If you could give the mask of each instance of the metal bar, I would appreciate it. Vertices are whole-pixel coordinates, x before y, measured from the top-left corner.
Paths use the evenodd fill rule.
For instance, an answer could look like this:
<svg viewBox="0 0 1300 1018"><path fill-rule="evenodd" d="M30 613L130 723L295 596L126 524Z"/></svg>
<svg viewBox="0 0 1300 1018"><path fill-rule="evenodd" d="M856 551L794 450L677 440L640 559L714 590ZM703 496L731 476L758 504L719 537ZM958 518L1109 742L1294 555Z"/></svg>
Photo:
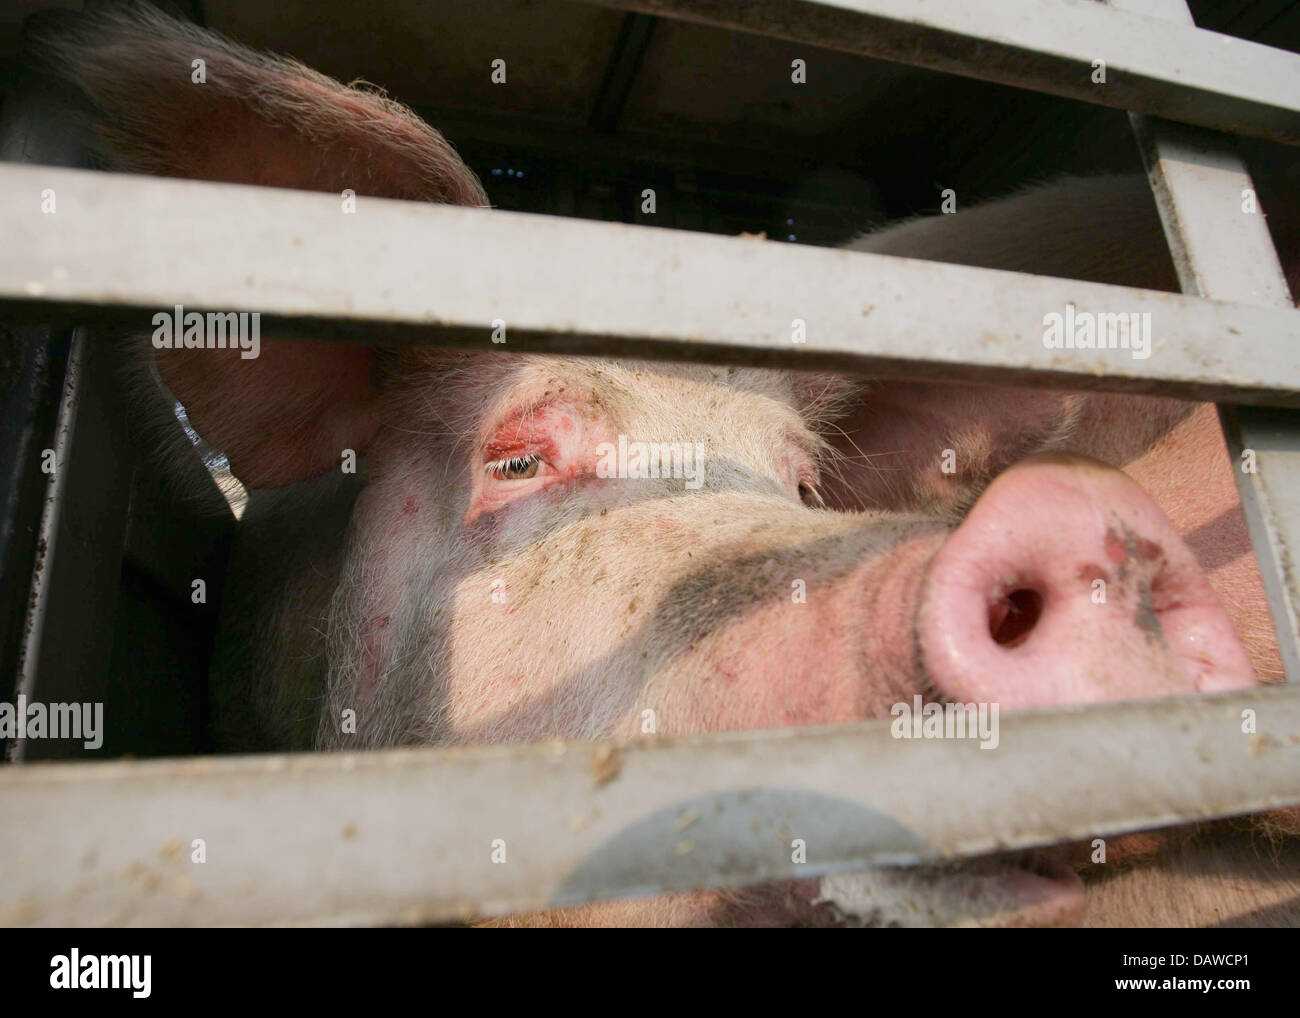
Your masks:
<svg viewBox="0 0 1300 1018"><path fill-rule="evenodd" d="M34 568L21 652L16 693L32 703L97 702L118 706L130 700L109 681L134 468L123 399L117 384L113 345L94 342L80 329L74 333L53 445L54 469L46 493L38 533L40 551ZM9 745L10 759L25 760L94 756L81 740L17 739ZM157 689L155 682L136 689L138 696Z"/></svg>
<svg viewBox="0 0 1300 1018"><path fill-rule="evenodd" d="M1208 298L1292 309L1295 305L1274 247L1248 171L1228 138L1201 129L1131 114L1133 126L1147 169L1183 292ZM1300 683L1300 511L1300 413L1225 406L1220 411L1242 503L1274 621L1285 671L1291 682ZM1192 19L1184 0L1110 0L1115 7L1137 6L1146 13L1189 25ZM1237 355L1247 358L1253 354L1252 343L1239 341ZM1300 343L1291 347L1291 359L1300 363ZM1242 460L1248 449L1253 462Z"/></svg>
<svg viewBox="0 0 1300 1018"><path fill-rule="evenodd" d="M23 380L10 391L16 403L4 407L3 520L0 524L5 595L0 674L4 674L5 695L63 700L69 691L102 700L120 572L120 538L126 511L126 490L121 471L106 469L121 448L120 435L104 430L111 415L112 371L84 376L85 339L68 328L51 329L42 323L19 329L3 329L1 354L22 364ZM82 95L71 84L43 72L35 61L22 60L14 87L5 95L0 123L0 160L69 166L87 165L94 145ZM39 11L24 21L20 54L30 58L34 33L52 31L71 14L66 11ZM9 760L60 751L58 744L29 746L21 740L3 740ZM73 458L71 440L76 420L81 420L82 450ZM54 452L54 472L46 476L45 452ZM76 674L83 669L94 678L82 689ZM28 196L34 205L43 207L45 197L38 192Z"/></svg>
<svg viewBox="0 0 1300 1018"><path fill-rule="evenodd" d="M1300 683L1300 420L1296 411L1253 407L1221 406L1220 415L1232 461L1239 466L1247 449L1254 455L1255 473L1235 472L1247 524L1256 553L1277 636L1285 673L1291 683Z"/></svg>
<svg viewBox="0 0 1300 1018"><path fill-rule="evenodd" d="M40 561L39 525L50 479L41 469L43 452L53 444L71 339L71 329L50 330L44 323L21 326L0 322L0 356L6 365L0 390L3 400L0 411L0 696L16 697L23 647L29 638L28 625L32 581ZM68 165L84 163L84 138L68 126L76 121L65 114L75 107L69 86L37 71L29 62L22 62L11 88L7 89L0 105L0 161ZM19 52L29 52L31 28L48 18L52 12L39 12L26 21ZM7 755L13 750L6 739L0 739Z"/></svg>
<svg viewBox="0 0 1300 1018"><path fill-rule="evenodd" d="M1300 803L1300 688L1290 686L1222 696L1155 700L1019 713L1001 718L995 751L966 740L897 740L888 721L825 729L729 734L623 744L571 743L126 763L34 765L0 771L5 822L0 828L0 915L6 922L46 925L155 925L418 921L457 919L666 891L843 873L1101 836ZM792 863L794 838L806 842L807 863ZM1242 734L1244 710L1254 710L1258 732ZM206 862L192 862L200 838Z"/></svg>
<svg viewBox="0 0 1300 1018"><path fill-rule="evenodd" d="M644 15L626 14L623 19L588 119L592 129L603 133L612 132L616 127L657 23L656 19Z"/></svg>
<svg viewBox="0 0 1300 1018"><path fill-rule="evenodd" d="M0 322L0 352L9 366L8 376L0 386L0 700L11 701L16 694L23 647L28 638L27 622L31 603L31 583L40 557L40 523L50 478L41 471L43 452L52 446L71 339L70 329L51 334L49 329L37 326L12 329ZM8 756L9 740L0 736L2 751Z"/></svg>
<svg viewBox="0 0 1300 1018"><path fill-rule="evenodd" d="M749 32L981 79L1236 133L1300 145L1300 57L1278 49L1081 0L998 0L993 4L957 0L761 0L587 0L601 6L656 15ZM1093 83L1094 61L1105 61L1105 83Z"/></svg>
<svg viewBox="0 0 1300 1018"><path fill-rule="evenodd" d="M807 248L749 239L694 235L643 227L361 198L353 215L335 197L302 192L13 165L0 173L0 305L48 317L57 310L77 317L129 320L148 333L151 314L179 303L192 309L261 311L265 335L275 326L301 336L411 340L492 350L705 359L933 380L958 379L1300 406L1300 311L1202 301L1177 295L846 251ZM1134 350L1048 349L1044 342L1045 314L1150 314L1151 357L1139 360ZM33 196L56 188L60 212L43 216ZM504 348L489 340L496 318L508 326ZM796 342L795 320L802 321L807 341ZM1237 355L1248 341L1252 357Z"/></svg>

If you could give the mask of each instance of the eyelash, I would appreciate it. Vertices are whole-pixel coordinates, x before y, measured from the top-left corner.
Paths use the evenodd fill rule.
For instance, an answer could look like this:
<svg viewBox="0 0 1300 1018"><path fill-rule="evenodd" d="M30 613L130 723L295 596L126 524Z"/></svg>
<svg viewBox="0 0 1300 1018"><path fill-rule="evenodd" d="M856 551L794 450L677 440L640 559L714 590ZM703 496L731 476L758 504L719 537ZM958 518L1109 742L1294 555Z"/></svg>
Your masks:
<svg viewBox="0 0 1300 1018"><path fill-rule="evenodd" d="M536 470L524 477L509 477L501 476L505 473L525 473L531 468L540 465L541 459L537 454L529 454L524 456L507 458L491 461L485 464L485 470L497 479L504 481L527 479L535 474Z"/></svg>

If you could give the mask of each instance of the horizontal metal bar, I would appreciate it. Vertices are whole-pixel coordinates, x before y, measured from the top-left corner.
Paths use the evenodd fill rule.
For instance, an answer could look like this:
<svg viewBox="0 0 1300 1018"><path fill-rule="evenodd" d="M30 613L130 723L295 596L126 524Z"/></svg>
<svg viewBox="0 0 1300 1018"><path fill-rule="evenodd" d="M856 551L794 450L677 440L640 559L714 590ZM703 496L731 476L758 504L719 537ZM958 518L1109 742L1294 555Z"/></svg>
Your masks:
<svg viewBox="0 0 1300 1018"><path fill-rule="evenodd" d="M1091 0L998 0L984 4L959 0L789 0L587 0L601 6L656 15L749 32L986 80L1116 108L1154 115L1229 132L1300 145L1300 56L1240 39L1111 8ZM1096 60L1105 62L1105 83L1094 81ZM808 87L815 81L815 61L810 61Z"/></svg>
<svg viewBox="0 0 1300 1018"><path fill-rule="evenodd" d="M423 921L461 918L704 886L730 886L915 863L1101 836L1300 803L1300 687L1287 686L1234 695L1104 704L1002 716L997 748L986 750L973 740L895 740L890 723L615 744L574 743L102 764L32 764L1 770L0 920L54 926ZM792 863L792 839L805 841L807 862ZM1242 711L1253 710L1257 732L1243 735ZM194 862L198 838L206 861Z"/></svg>
<svg viewBox="0 0 1300 1018"><path fill-rule="evenodd" d="M413 340L493 350L706 359L934 380L954 379L1133 392L1261 404L1300 406L1300 311L1210 302L1177 295L869 254L551 217L361 198L350 215L336 197L303 192L14 165L0 172L0 305L17 314L128 319L150 332L149 316L179 303L190 309L261 311L263 332L390 341ZM1150 314L1151 356L1141 360L1125 349L1048 349L1044 342L1045 314ZM40 196L46 188L57 193L57 214L42 214ZM491 342L494 319L506 323L505 344Z"/></svg>

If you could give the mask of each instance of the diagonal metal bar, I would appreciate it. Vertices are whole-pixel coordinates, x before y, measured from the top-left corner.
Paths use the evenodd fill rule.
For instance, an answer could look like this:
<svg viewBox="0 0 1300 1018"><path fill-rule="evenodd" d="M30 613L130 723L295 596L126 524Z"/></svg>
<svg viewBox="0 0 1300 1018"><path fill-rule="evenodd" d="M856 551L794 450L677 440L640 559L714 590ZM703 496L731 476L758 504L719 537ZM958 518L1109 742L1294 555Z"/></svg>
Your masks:
<svg viewBox="0 0 1300 1018"><path fill-rule="evenodd" d="M1133 123L1183 292L1203 297L1286 308L1295 307L1249 173L1228 138L1204 130L1132 114ZM1223 405L1220 412L1235 470L1236 480L1269 601L1286 673L1292 683L1300 682L1300 413ZM1176 23L1191 24L1191 16L1183 0L1110 0L1115 7L1135 6ZM1252 342L1234 343L1243 360L1254 355ZM1300 363L1300 343L1291 348L1291 358Z"/></svg>
<svg viewBox="0 0 1300 1018"><path fill-rule="evenodd" d="M975 4L963 0L698 0L588 0L602 6L734 29L986 80L1236 133L1300 145L1300 55L1148 16L1149 10L1121 11L1090 0L1001 0ZM1105 61L1105 83L1095 81L1096 61Z"/></svg>
<svg viewBox="0 0 1300 1018"><path fill-rule="evenodd" d="M549 217L370 199L358 201L355 214L344 214L338 198L312 193L14 165L0 172L0 306L32 316L128 320L149 333L151 315L180 303L190 310L262 312L264 335L276 325L292 334L383 341L415 340L488 350L703 359L935 380L952 379L1132 392L1276 405L1300 405L1300 311L1212 302L1177 295L870 254ZM1129 349L1058 349L1044 345L1045 315L1069 313L1150 315L1150 357ZM58 193L58 214L41 214L39 195L47 188ZM507 325L504 347L491 342L494 319ZM1238 356L1239 344L1250 343L1251 357Z"/></svg>
<svg viewBox="0 0 1300 1018"><path fill-rule="evenodd" d="M1300 803L1300 687L1286 686L1239 694L1119 703L1002 716L995 749L967 740L898 740L887 721L835 728L716 735L615 745L582 743L96 764L35 764L0 770L5 822L0 829L0 919L14 925L158 925L438 921L690 888L811 877L1071 841ZM807 862L792 862L792 839L805 841ZM1244 711L1253 711L1255 733L1243 733Z"/></svg>
<svg viewBox="0 0 1300 1018"><path fill-rule="evenodd" d="M616 129L625 104L635 82L637 73L654 33L657 19L640 14L626 14L622 22L588 118L589 124L593 130L604 133L612 132Z"/></svg>

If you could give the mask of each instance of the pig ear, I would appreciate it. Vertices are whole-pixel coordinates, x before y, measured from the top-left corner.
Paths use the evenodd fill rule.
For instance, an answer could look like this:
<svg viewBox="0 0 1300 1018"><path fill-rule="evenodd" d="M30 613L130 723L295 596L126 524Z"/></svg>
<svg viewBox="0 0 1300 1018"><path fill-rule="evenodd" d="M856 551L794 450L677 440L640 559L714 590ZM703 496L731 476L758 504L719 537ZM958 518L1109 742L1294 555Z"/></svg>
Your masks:
<svg viewBox="0 0 1300 1018"><path fill-rule="evenodd" d="M288 59L262 54L133 2L104 8L52 24L42 46L47 67L77 84L92 101L107 165L115 169L197 179L357 194L468 205L488 204L479 181L440 134L405 107L376 93L347 87ZM331 468L345 449L362 450L376 432L376 393L371 349L343 344L267 340L258 358L246 360L228 350L158 350L158 371L206 442L227 454L234 474L253 488L288 484Z"/></svg>
<svg viewBox="0 0 1300 1018"><path fill-rule="evenodd" d="M921 511L933 514L958 513L970 506L992 477L1018 459L1068 436L1083 402L1077 396L1053 390L892 381L863 382L852 396L841 403L842 415L828 422L823 431L834 453L830 470L823 473L823 495L828 505L841 510L887 509L895 511Z"/></svg>
<svg viewBox="0 0 1300 1018"><path fill-rule="evenodd" d="M226 453L233 475L252 489L288 485L339 466L344 450L363 451L378 428L378 397L372 374L372 355L370 349L316 340L276 340L262 343L257 359L245 361L235 349L159 350L157 364L164 383L184 405L189 421L211 446Z"/></svg>
<svg viewBox="0 0 1300 1018"><path fill-rule="evenodd" d="M359 194L466 205L488 204L479 181L440 134L403 105L371 90L347 87L292 60L258 52L137 3L105 7L58 23L40 46L50 70L79 84L98 110L108 164L124 170L190 178L336 192L349 188Z"/></svg>

